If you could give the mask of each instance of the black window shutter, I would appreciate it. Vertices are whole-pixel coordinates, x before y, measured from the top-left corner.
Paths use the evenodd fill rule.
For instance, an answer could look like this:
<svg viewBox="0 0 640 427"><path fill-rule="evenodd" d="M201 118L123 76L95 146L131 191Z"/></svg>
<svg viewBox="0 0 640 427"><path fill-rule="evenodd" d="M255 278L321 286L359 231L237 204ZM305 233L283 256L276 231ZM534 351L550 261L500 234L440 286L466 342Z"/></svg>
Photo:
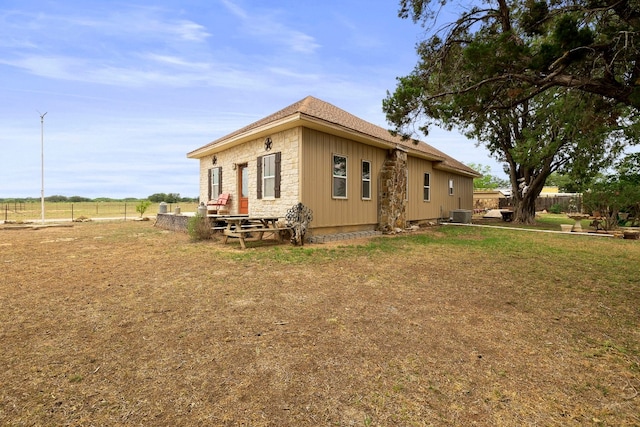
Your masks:
<svg viewBox="0 0 640 427"><path fill-rule="evenodd" d="M208 169L208 200L211 200L212 198L212 169Z"/></svg>
<svg viewBox="0 0 640 427"><path fill-rule="evenodd" d="M222 167L217 168L219 169L218 173L219 181L218 190L219 194L218 195L222 193L223 192L222 181Z"/></svg>
<svg viewBox="0 0 640 427"><path fill-rule="evenodd" d="M274 192L275 198L280 198L281 194L281 188L280 190L281 184L281 152L277 152L276 154L275 152L275 185Z"/></svg>
<svg viewBox="0 0 640 427"><path fill-rule="evenodd" d="M262 156L258 156L257 161L257 199L262 199Z"/></svg>

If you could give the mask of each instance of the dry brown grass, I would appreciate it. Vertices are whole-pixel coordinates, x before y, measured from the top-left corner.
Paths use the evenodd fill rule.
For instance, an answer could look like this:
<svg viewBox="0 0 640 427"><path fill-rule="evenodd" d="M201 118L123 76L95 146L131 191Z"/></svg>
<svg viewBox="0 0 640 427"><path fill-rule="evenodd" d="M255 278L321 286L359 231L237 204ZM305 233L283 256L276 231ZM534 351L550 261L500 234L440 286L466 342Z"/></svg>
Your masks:
<svg viewBox="0 0 640 427"><path fill-rule="evenodd" d="M11 426L69 425L248 426L425 426L454 425L503 426L640 425L640 285L639 274L640 244L630 241L464 228L430 229L410 238L387 238L369 246L366 241L296 247L256 245L246 251L214 242L191 243L186 235L161 231L144 222L81 223L72 227L0 232L0 343L0 424Z"/></svg>

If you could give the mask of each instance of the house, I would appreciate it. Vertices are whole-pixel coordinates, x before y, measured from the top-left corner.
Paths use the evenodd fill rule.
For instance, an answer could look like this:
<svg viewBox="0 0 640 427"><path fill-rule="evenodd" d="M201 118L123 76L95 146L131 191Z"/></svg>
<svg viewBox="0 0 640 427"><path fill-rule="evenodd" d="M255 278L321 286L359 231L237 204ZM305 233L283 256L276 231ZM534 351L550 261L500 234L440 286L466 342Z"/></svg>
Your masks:
<svg viewBox="0 0 640 427"><path fill-rule="evenodd" d="M406 140L319 99L309 96L277 112L188 153L186 157L200 160L200 200L206 202L223 193L231 193L229 213L256 216L282 216L298 201L313 210L313 218L309 232L315 235L374 230L389 231L426 221L449 217L454 209L473 209L473 178L479 176L477 172L423 142Z"/></svg>
<svg viewBox="0 0 640 427"><path fill-rule="evenodd" d="M495 189L476 189L473 194L473 202L474 210L481 210L498 209L504 207L507 203L509 197L505 193L511 194L505 190Z"/></svg>

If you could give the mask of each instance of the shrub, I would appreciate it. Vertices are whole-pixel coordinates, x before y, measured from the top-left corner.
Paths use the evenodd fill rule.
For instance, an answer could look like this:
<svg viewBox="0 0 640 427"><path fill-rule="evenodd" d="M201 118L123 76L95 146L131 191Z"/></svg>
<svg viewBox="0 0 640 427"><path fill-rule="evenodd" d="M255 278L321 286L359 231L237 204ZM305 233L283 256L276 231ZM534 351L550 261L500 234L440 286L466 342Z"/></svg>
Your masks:
<svg viewBox="0 0 640 427"><path fill-rule="evenodd" d="M140 217L142 217L147 209L151 204L151 202L147 200L142 200L136 207L136 212L140 213Z"/></svg>
<svg viewBox="0 0 640 427"><path fill-rule="evenodd" d="M559 204L559 203L555 203L549 207L549 212L555 214L559 214L563 212L562 205Z"/></svg>
<svg viewBox="0 0 640 427"><path fill-rule="evenodd" d="M195 216L189 218L187 225L187 230L190 237L192 241L198 241L210 239L212 235L212 230L210 222L208 218L200 214L196 214Z"/></svg>

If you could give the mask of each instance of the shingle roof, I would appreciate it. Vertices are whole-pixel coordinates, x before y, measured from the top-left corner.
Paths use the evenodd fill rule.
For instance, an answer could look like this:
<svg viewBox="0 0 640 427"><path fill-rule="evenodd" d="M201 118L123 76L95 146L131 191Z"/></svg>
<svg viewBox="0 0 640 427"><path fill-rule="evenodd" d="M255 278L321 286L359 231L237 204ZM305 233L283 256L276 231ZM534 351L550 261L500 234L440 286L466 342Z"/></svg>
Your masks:
<svg viewBox="0 0 640 427"><path fill-rule="evenodd" d="M440 160L440 167L450 168L466 174L479 175L474 170L422 141L413 142L391 134L388 130L359 118L331 104L311 96L307 96L303 99L268 116L233 132L206 145L196 151L203 150L235 137L294 115L301 115L331 124L395 145L403 147L410 152L415 151L423 153Z"/></svg>

